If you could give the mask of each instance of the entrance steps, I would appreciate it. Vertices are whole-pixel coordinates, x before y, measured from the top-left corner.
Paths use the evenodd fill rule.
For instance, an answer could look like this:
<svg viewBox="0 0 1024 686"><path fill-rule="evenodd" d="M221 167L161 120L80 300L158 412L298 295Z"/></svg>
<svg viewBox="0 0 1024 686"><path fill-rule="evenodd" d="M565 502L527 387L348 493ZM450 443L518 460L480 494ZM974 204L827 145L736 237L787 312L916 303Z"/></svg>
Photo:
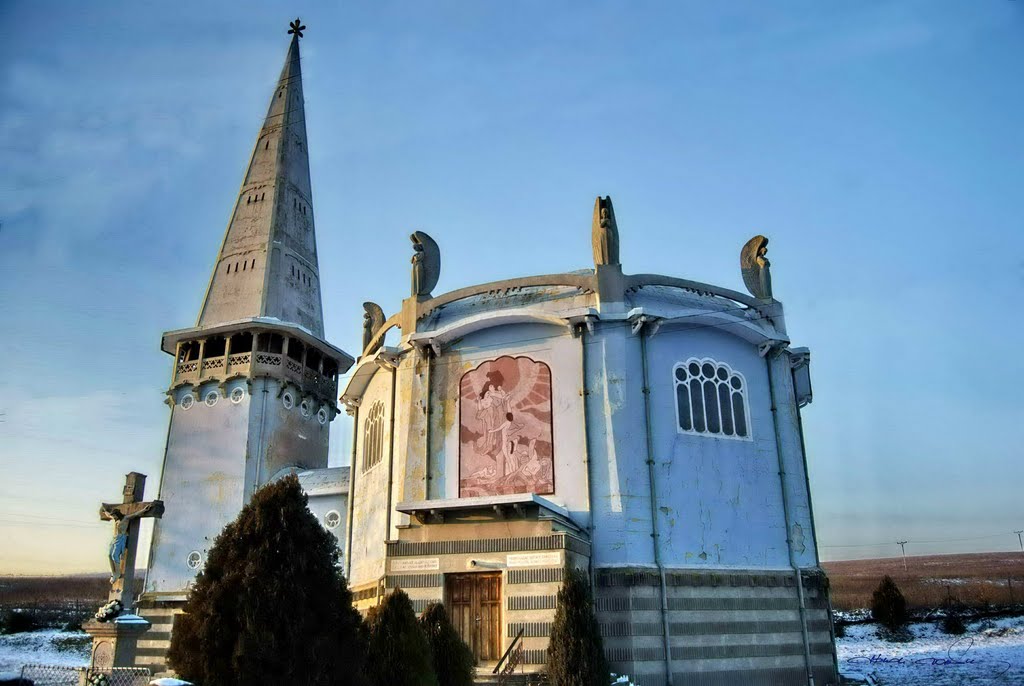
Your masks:
<svg viewBox="0 0 1024 686"><path fill-rule="evenodd" d="M490 673L492 668L482 669L478 668L474 677L474 685L479 686L542 686L547 684L546 674L542 673L525 673L517 672L513 674L506 675L500 680L498 675Z"/></svg>

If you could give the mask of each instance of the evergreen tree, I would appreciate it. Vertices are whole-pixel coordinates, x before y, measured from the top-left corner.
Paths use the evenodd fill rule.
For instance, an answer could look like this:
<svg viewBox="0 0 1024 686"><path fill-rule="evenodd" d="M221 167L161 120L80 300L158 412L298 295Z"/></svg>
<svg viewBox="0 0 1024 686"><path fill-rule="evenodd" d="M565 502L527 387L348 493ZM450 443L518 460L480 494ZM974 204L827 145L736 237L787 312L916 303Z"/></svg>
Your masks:
<svg viewBox="0 0 1024 686"><path fill-rule="evenodd" d="M169 664L181 678L207 686L290 683L317 686L361 686L365 639L359 615L351 605L352 596L339 569L339 556L334 539L307 508L307 499L294 475L261 488L233 522L226 526L210 549L206 565L190 592L182 615L177 618L168 655Z"/></svg>
<svg viewBox="0 0 1024 686"><path fill-rule="evenodd" d="M608 686L610 679L609 669L603 650L603 643L593 605L589 583L586 574L579 570L571 570L567 574L557 597L557 609L549 643L547 670L551 686Z"/></svg>
<svg viewBox="0 0 1024 686"><path fill-rule="evenodd" d="M416 619L412 604L406 593L399 588L384 598L383 602L369 611L366 618L368 633L368 643L366 672L371 686L439 686L433 669L430 648L425 634Z"/></svg>
<svg viewBox="0 0 1024 686"><path fill-rule="evenodd" d="M873 593L871 610L873 618L888 629L895 631L907 623L909 618L907 612L906 601L903 595L892 578L886 575Z"/></svg>
<svg viewBox="0 0 1024 686"><path fill-rule="evenodd" d="M442 604L435 603L428 606L420 619L420 623L427 638L432 656L432 661L439 686L473 686L475 659L472 652L459 635L449 618Z"/></svg>

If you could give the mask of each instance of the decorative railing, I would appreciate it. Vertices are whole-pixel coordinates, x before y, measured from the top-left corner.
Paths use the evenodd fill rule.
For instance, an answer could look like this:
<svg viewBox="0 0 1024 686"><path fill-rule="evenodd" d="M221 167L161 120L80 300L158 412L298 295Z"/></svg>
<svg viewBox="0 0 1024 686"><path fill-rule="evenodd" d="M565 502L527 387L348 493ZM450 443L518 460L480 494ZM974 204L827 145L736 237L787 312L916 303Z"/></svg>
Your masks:
<svg viewBox="0 0 1024 686"><path fill-rule="evenodd" d="M307 390L312 390L326 398L335 398L337 393L337 385L336 381L321 374L318 370L307 368L300 362L293 360L282 354L258 351L249 351L209 359L180 362L175 366L175 382L197 383L205 379L223 376L225 371L229 374L248 374L250 366L254 372L261 368L266 372L268 367L278 374L284 373L284 377Z"/></svg>
<svg viewBox="0 0 1024 686"><path fill-rule="evenodd" d="M278 354L262 352L258 352L256 355L256 363L258 364L272 366L280 366L282 362L282 355Z"/></svg>
<svg viewBox="0 0 1024 686"><path fill-rule="evenodd" d="M228 364L233 367L239 365L246 365L250 363L251 359L251 353L247 352L245 353L241 353L230 355L228 358Z"/></svg>
<svg viewBox="0 0 1024 686"><path fill-rule="evenodd" d="M498 685L507 683L510 676L514 673L516 668L522 664L523 658L523 649L522 640L525 629L520 629L516 636L495 667L492 673L498 675Z"/></svg>

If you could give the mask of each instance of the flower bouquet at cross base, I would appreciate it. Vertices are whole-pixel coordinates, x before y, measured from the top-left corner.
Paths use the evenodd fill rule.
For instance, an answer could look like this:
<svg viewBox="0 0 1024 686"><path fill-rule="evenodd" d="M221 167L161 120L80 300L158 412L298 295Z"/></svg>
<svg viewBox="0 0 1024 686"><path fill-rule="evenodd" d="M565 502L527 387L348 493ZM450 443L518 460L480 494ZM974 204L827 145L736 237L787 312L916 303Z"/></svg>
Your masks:
<svg viewBox="0 0 1024 686"><path fill-rule="evenodd" d="M94 615L95 620L98 622L107 622L115 618L123 612L124 606L120 600L115 599L102 606Z"/></svg>
<svg viewBox="0 0 1024 686"><path fill-rule="evenodd" d="M105 674L97 672L91 672L87 678L86 681L87 686L111 686L110 678Z"/></svg>

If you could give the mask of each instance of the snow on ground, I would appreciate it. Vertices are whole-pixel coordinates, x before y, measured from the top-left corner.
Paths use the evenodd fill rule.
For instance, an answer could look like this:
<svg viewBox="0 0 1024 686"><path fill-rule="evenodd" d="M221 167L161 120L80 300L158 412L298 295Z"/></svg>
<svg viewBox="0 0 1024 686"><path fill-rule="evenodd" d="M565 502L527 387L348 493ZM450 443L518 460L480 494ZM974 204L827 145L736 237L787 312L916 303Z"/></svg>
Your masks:
<svg viewBox="0 0 1024 686"><path fill-rule="evenodd" d="M966 684L983 684L993 686L1019 686L1024 683L1024 616L1002 619L970 622L963 637L943 634L937 623L916 623L909 626L915 640L906 643L888 642L877 637L875 624L853 625L846 627L846 636L836 641L841 674L864 680L870 676L878 686L958 686Z"/></svg>
<svg viewBox="0 0 1024 686"><path fill-rule="evenodd" d="M0 674L20 673L22 665L30 663L66 666L84 666L88 664L90 654L91 638L83 632L73 632L51 629L39 631L0 635Z"/></svg>

